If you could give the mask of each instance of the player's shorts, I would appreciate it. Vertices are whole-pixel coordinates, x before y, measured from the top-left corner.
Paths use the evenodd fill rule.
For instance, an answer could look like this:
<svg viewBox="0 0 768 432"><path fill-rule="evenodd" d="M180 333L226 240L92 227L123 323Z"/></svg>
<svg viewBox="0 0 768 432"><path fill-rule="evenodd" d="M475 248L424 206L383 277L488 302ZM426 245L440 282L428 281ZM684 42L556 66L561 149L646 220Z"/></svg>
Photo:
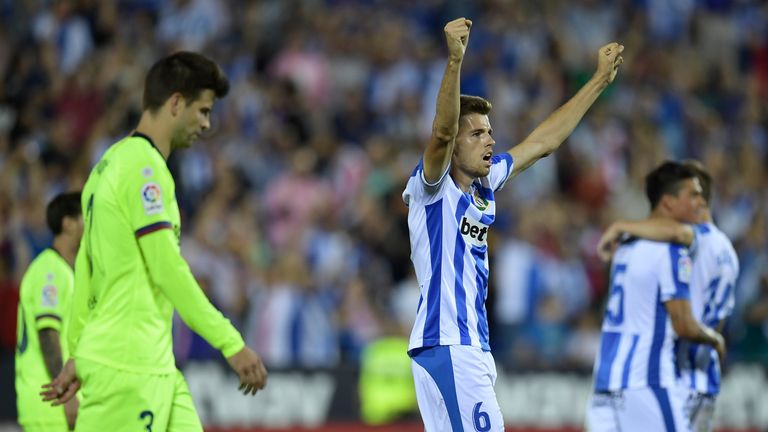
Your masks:
<svg viewBox="0 0 768 432"><path fill-rule="evenodd" d="M620 391L605 393L594 393L590 399L586 417L586 432L645 432L649 431L684 432L690 432L688 421L684 414L684 407L688 389L676 387L669 388L649 388L627 389Z"/></svg>
<svg viewBox="0 0 768 432"><path fill-rule="evenodd" d="M22 424L20 425L23 432L67 432L70 430L68 426L66 420L62 423L36 423Z"/></svg>
<svg viewBox="0 0 768 432"><path fill-rule="evenodd" d="M82 384L81 391L81 399L75 431L80 432L138 432L202 432L203 430L187 385L182 375L178 370L173 373L156 375L140 374L114 369L92 361L77 358L76 369Z"/></svg>
<svg viewBox="0 0 768 432"><path fill-rule="evenodd" d="M690 422L691 426L693 432L711 432L713 429L713 422L715 407L715 395L705 394L697 392L692 392L688 398L685 407L685 412Z"/></svg>
<svg viewBox="0 0 768 432"><path fill-rule="evenodd" d="M63 425L59 424L29 424L21 425L21 430L24 432L69 432L69 428L65 421Z"/></svg>
<svg viewBox="0 0 768 432"><path fill-rule="evenodd" d="M455 345L431 347L417 350L412 354L412 368L418 404L425 427L425 432L464 431L504 431L503 419L493 387L497 376L493 355L476 347Z"/></svg>
<svg viewBox="0 0 768 432"><path fill-rule="evenodd" d="M69 430L63 406L52 407L49 402L43 402L39 393L43 389L35 389L36 391L28 389L19 390L17 396L17 406L19 417L19 422L24 432L64 432Z"/></svg>

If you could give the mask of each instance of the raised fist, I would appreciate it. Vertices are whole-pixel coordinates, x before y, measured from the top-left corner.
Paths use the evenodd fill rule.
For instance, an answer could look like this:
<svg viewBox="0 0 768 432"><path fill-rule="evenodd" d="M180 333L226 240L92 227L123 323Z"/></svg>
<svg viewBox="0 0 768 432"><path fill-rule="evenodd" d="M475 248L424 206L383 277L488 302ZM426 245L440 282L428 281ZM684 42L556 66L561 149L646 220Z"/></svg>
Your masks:
<svg viewBox="0 0 768 432"><path fill-rule="evenodd" d="M619 66L623 63L623 58L620 54L624 51L624 46L614 42L603 46L599 49L598 58L597 74L605 79L609 83L613 82L617 74Z"/></svg>
<svg viewBox="0 0 768 432"><path fill-rule="evenodd" d="M464 55L466 48L470 31L472 25L472 21L462 17L454 20L446 24L444 30L450 55L452 59L462 59Z"/></svg>

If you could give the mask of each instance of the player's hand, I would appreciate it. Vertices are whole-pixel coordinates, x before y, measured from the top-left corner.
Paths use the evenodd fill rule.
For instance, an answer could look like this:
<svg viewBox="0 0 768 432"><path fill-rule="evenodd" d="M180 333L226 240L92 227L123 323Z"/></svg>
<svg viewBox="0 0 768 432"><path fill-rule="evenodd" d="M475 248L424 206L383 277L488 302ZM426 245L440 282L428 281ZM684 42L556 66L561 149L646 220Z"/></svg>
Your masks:
<svg viewBox="0 0 768 432"><path fill-rule="evenodd" d="M52 401L52 405L56 406L64 404L74 397L74 396L79 389L81 384L77 378L76 373L75 360L69 359L65 364L60 373L52 382L42 386L43 391L40 394L46 402Z"/></svg>
<svg viewBox="0 0 768 432"><path fill-rule="evenodd" d="M444 30L451 60L461 60L465 53L470 31L472 25L472 21L462 17L454 20L445 25Z"/></svg>
<svg viewBox="0 0 768 432"><path fill-rule="evenodd" d="M600 48L598 54L598 62L596 75L608 83L612 83L617 74L619 66L623 63L623 58L620 54L624 51L624 46L614 42L606 45Z"/></svg>
<svg viewBox="0 0 768 432"><path fill-rule="evenodd" d="M619 243L619 239L622 233L615 224L612 224L602 235L598 243L596 252L599 258L604 262L610 262Z"/></svg>
<svg viewBox="0 0 768 432"><path fill-rule="evenodd" d="M74 430L75 428L76 421L79 404L77 397L74 397L68 401L64 405L64 409L67 422L70 430Z"/></svg>
<svg viewBox="0 0 768 432"><path fill-rule="evenodd" d="M250 394L255 395L257 391L262 389L266 386L267 378L267 372L259 355L246 346L237 353L227 359L230 365L238 375L240 379L240 386L237 388L245 394Z"/></svg>
<svg viewBox="0 0 768 432"><path fill-rule="evenodd" d="M716 331L713 331L716 339L716 343L713 346L717 353L719 358L721 371L723 371L725 366L726 354L726 346L725 341L722 335Z"/></svg>

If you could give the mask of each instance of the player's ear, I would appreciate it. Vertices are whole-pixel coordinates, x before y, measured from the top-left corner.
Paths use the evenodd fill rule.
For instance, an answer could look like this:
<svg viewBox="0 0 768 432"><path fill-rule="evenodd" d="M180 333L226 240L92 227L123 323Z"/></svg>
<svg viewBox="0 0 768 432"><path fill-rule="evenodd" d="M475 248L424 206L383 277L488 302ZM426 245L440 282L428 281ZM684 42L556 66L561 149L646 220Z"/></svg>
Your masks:
<svg viewBox="0 0 768 432"><path fill-rule="evenodd" d="M675 206L675 201L677 197L673 195L669 194L663 194L661 197L659 204L664 209L668 211L673 211Z"/></svg>
<svg viewBox="0 0 768 432"><path fill-rule="evenodd" d="M177 92L172 94L169 98L168 102L172 116L178 115L181 110L184 106L185 102L183 95Z"/></svg>

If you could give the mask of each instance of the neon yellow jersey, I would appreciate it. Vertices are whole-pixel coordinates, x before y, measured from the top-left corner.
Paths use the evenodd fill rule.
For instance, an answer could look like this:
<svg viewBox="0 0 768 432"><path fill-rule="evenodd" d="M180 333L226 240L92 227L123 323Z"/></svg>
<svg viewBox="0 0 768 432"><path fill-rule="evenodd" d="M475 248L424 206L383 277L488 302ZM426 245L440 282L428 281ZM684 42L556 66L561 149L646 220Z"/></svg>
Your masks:
<svg viewBox="0 0 768 432"><path fill-rule="evenodd" d="M84 232L75 266L75 295L71 322L66 332L74 358L85 358L114 368L149 374L171 373L175 371L171 331L173 311L176 307L186 323L226 356L234 354L244 346L241 336L226 318L210 304L195 281L180 252L179 244L180 222L179 211L175 196L175 183L163 157L147 136L135 134L114 144L104 155L91 172L83 191Z"/></svg>
<svg viewBox="0 0 768 432"><path fill-rule="evenodd" d="M23 278L21 284L17 323L17 348L15 356L15 382L17 394L17 402L20 424L62 423L66 425L63 407L51 407L49 403L44 403L39 395L42 385L54 379L49 374L45 365L38 336L38 331L48 328L61 332L62 322L67 320L73 285L73 271L69 264L53 249L46 249L33 260ZM65 338L60 338L63 359L67 359L68 353Z"/></svg>

